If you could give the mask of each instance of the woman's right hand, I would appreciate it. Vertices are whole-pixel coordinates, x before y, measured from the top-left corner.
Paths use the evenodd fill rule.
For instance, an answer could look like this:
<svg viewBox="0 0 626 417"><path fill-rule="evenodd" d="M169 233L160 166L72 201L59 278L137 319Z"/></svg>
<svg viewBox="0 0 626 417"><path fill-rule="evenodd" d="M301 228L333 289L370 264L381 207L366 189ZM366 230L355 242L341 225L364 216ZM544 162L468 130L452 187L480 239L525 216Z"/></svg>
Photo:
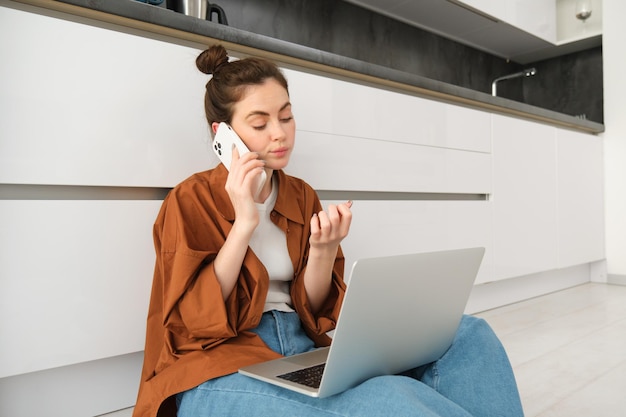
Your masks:
<svg viewBox="0 0 626 417"><path fill-rule="evenodd" d="M256 153L250 152L240 157L238 150L234 148L232 154L232 162L225 186L227 192L235 210L235 220L232 228L214 261L214 268L217 279L221 286L223 298L225 302L235 287L251 237L259 222L259 214L254 200L253 189L256 177L260 176L265 164Z"/></svg>
<svg viewBox="0 0 626 417"><path fill-rule="evenodd" d="M235 211L235 223L246 228L250 228L250 232L255 229L259 222L259 217L254 198L255 185L264 168L265 164L263 160L259 159L259 155L254 152L249 152L240 157L238 149L234 147L232 153L232 158L230 170L226 182L225 187Z"/></svg>

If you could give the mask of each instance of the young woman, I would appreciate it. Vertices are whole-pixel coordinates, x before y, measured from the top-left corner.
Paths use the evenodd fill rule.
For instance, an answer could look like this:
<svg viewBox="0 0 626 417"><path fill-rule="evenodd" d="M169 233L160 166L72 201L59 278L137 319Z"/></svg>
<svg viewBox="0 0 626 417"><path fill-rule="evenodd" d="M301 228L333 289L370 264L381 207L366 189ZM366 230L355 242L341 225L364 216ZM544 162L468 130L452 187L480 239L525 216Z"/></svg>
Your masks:
<svg viewBox="0 0 626 417"><path fill-rule="evenodd" d="M304 352L331 343L326 333L335 327L345 289L343 281L344 259L339 243L348 235L352 215L350 201L323 209L314 190L302 180L284 174L295 140L295 123L285 78L275 64L255 57L230 62L226 50L218 44L201 53L197 60L198 69L212 76L206 87L205 107L207 120L214 135L220 122L228 122L252 152L241 155L234 149L230 172L221 164L213 169L193 175L173 189L166 198L154 226L156 264L148 318L145 357L135 416L173 416L186 417L251 415L260 416L447 416L515 417L523 415L512 370L500 342L484 321L465 316L452 347L435 363L397 375L373 378L346 392L324 399L311 398L237 374L239 367L278 357ZM264 169L267 180L258 195L255 184Z"/></svg>

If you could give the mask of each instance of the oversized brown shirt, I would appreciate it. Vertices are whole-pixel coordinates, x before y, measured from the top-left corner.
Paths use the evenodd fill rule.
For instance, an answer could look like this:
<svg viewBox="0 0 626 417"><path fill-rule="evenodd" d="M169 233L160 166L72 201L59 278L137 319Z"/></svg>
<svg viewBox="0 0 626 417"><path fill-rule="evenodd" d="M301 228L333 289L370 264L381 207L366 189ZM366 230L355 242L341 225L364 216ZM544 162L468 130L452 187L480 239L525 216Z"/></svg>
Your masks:
<svg viewBox="0 0 626 417"><path fill-rule="evenodd" d="M138 397L133 417L176 416L174 395L214 378L236 372L240 367L281 356L268 348L258 336L248 330L256 327L261 319L269 284L267 270L249 247L246 254L236 286L225 302L212 264L232 227L236 213L224 188L228 172L221 163L216 169L195 174L174 188L165 199L154 226L156 261L148 316L144 363ZM277 171L275 175L279 194L270 218L286 235L288 251L293 264L294 274L290 289L293 306L300 318L306 332L320 347L331 343L326 332L334 329L345 290L343 279L344 259L340 248L335 262L330 294L319 312L312 315L305 292L303 278L308 259L311 216L322 209L315 191L302 180Z"/></svg>

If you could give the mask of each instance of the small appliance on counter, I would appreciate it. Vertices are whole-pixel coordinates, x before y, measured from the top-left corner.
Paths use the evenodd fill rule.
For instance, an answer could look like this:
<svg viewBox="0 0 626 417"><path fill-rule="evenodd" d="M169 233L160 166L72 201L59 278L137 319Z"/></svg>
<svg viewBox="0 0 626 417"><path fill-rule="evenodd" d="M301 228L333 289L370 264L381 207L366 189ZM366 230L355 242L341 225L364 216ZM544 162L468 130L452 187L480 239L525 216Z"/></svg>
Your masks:
<svg viewBox="0 0 626 417"><path fill-rule="evenodd" d="M157 5L157 6L162 4L166 0L135 0L144 3L150 4L153 5Z"/></svg>
<svg viewBox="0 0 626 417"><path fill-rule="evenodd" d="M228 25L226 15L223 9L216 4L212 4L207 0L167 0L167 8L186 15L211 21L213 20L213 15L216 15L218 23Z"/></svg>

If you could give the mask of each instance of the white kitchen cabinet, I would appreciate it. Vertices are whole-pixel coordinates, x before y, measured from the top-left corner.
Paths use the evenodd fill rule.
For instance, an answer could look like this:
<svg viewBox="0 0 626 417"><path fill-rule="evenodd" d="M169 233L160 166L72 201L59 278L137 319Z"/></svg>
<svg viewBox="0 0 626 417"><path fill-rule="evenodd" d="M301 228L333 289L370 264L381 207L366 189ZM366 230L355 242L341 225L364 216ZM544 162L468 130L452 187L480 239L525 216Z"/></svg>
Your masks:
<svg viewBox="0 0 626 417"><path fill-rule="evenodd" d="M486 201L379 201L358 200L354 202L352 209L353 217L350 234L342 243L346 260L346 277L354 261L363 257L384 256L414 252L423 252L470 247L486 247L486 253L475 283L493 281L492 221L490 203ZM415 278L419 280L419 274L417 270ZM323 201L324 207L329 202Z"/></svg>
<svg viewBox="0 0 626 417"><path fill-rule="evenodd" d="M492 198L494 214L494 273L497 280L575 266L604 259L604 203L603 180L603 147L601 139L591 135L537 124L493 114L493 172L494 186Z"/></svg>
<svg viewBox="0 0 626 417"><path fill-rule="evenodd" d="M556 40L556 0L423 0L417 1L395 0L347 0L347 1L428 31L506 59L526 58L527 54L553 48Z"/></svg>
<svg viewBox="0 0 626 417"><path fill-rule="evenodd" d="M289 165L286 170L290 174L303 178L318 190L341 190L358 191L488 194L491 189L490 154L402 143L349 136L331 135L298 130L295 148Z"/></svg>
<svg viewBox="0 0 626 417"><path fill-rule="evenodd" d="M603 8L602 0L595 0L591 2L591 14L584 22L576 17L578 0L557 0L557 40L558 44L562 45L594 37L598 37L602 36ZM598 46L602 43L600 39Z"/></svg>
<svg viewBox="0 0 626 417"><path fill-rule="evenodd" d="M604 242L604 186L603 141L598 137L582 133L557 129L558 211L559 227L558 232L559 264L560 268L601 260L605 257Z"/></svg>
<svg viewBox="0 0 626 417"><path fill-rule="evenodd" d="M463 3L473 8L505 22L522 30L547 41L551 43L556 43L556 15L557 9L556 0L459 0L459 3Z"/></svg>
<svg viewBox="0 0 626 417"><path fill-rule="evenodd" d="M208 131L203 108L204 85L209 78L194 67L198 50L173 44L96 27L1 7L0 20L9 35L0 37L0 89L2 96L0 103L0 183L170 187L192 173L216 164L208 145Z"/></svg>
<svg viewBox="0 0 626 417"><path fill-rule="evenodd" d="M491 190L491 158L490 117L488 113L422 98L407 94L293 70L285 70L290 86L290 93L298 131L294 153L287 171L310 182L315 189L329 190L488 194Z"/></svg>
<svg viewBox="0 0 626 417"><path fill-rule="evenodd" d="M490 152L490 119L488 113L476 110L426 99L409 94L377 88L352 82L291 70L284 70L290 84L290 93L298 130L335 135L356 137L366 139L480 152ZM358 148L351 152L359 152Z"/></svg>
<svg viewBox="0 0 626 417"><path fill-rule="evenodd" d="M493 179L494 183L492 199L494 214L494 273L497 280L556 269L558 265L557 254L557 184L555 128L526 121L494 114L492 131L493 139Z"/></svg>
<svg viewBox="0 0 626 417"><path fill-rule="evenodd" d="M0 332L2 339L0 346L0 378L140 351L144 347L145 324L154 264L154 253L152 239L152 225L162 202L148 201L0 200L0 295Z"/></svg>

